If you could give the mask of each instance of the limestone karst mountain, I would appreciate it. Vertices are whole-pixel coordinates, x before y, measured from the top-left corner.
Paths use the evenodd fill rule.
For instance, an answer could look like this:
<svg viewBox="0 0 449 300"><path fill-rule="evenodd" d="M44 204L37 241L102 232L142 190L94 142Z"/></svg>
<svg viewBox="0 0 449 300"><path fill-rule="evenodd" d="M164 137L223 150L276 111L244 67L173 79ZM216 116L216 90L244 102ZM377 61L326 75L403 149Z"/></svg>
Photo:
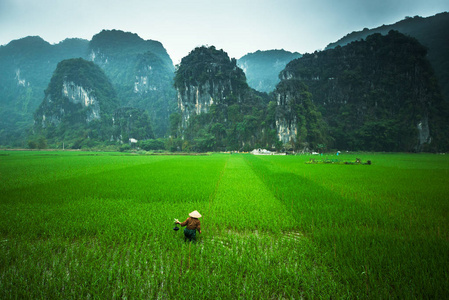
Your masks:
<svg viewBox="0 0 449 300"><path fill-rule="evenodd" d="M50 44L39 37L27 37L12 41L4 46L0 46L0 145L14 145L24 147L26 142L27 130L33 123L33 114L40 104L44 95L44 92L58 63L65 59L80 57L84 57L88 46L88 41L80 39L67 39L55 45Z"/></svg>
<svg viewBox="0 0 449 300"><path fill-rule="evenodd" d="M174 66L172 61L164 47L159 41L145 40L135 34L118 30L104 30L91 38L89 45L88 59L99 65L110 79L117 92L121 106L144 109L149 113L156 136L162 137L167 134L169 123L169 116L176 107L176 93L173 87Z"/></svg>
<svg viewBox="0 0 449 300"><path fill-rule="evenodd" d="M176 95L173 85L174 67L171 60L163 46L160 42L142 39L135 34L116 30L110 30L101 32L93 37L91 41L79 39L67 39L55 45L50 44L39 37L28 37L12 41L4 46L0 46L0 144L13 146L26 147L29 130L33 125L33 115L44 97L44 92L48 85L58 63L66 59L81 58L95 62L104 70L117 94L119 101L119 106L136 108L146 110L151 119L157 136L165 136L168 129L170 114L176 106Z"/></svg>
<svg viewBox="0 0 449 300"><path fill-rule="evenodd" d="M371 29L366 28L361 31L356 31L348 34L339 40L328 45L326 49L334 48L338 46L343 46L353 41L364 39L368 36L378 32L385 35L391 30L395 30L412 37L416 38L421 44L427 48L427 56L435 72L436 77L441 88L445 101L449 102L449 40L448 36L449 28L449 12L445 12L424 18L419 16L411 17L406 17L405 19L390 25L383 25L379 27Z"/></svg>
<svg viewBox="0 0 449 300"><path fill-rule="evenodd" d="M115 90L102 69L92 62L80 58L60 61L45 92L45 96L34 117L35 121L34 130L37 136L44 136L50 143L60 145L64 142L66 148L92 147L98 143L111 142L128 142L129 138L138 139L145 139L152 138L153 134L148 114L143 109L129 108L119 108L119 102Z"/></svg>
<svg viewBox="0 0 449 300"><path fill-rule="evenodd" d="M183 58L176 72L175 84L178 94L179 117L177 121L180 136L189 143L184 147L199 150L235 150L252 148L257 144L266 144L268 132L261 129L267 125L260 121L265 117L268 100L267 95L258 93L248 86L244 72L238 67L235 59L231 59L223 50L217 50L214 46L209 47L199 47L195 49L187 56Z"/></svg>
<svg viewBox="0 0 449 300"><path fill-rule="evenodd" d="M278 100L287 97L282 86L294 82L307 85L317 111L321 114L328 127L331 148L338 149L354 149L376 151L440 151L447 148L448 139L447 104L442 97L430 64L426 57L426 48L415 39L406 36L396 31L391 31L388 35L374 34L361 41L356 41L345 46L305 55L299 59L290 62L281 74L282 80L275 93ZM299 121L289 126L290 140L304 135L299 127L304 123ZM291 117L287 114L282 113L277 115L277 122L291 123ZM280 104L289 113L293 108L290 100Z"/></svg>
<svg viewBox="0 0 449 300"><path fill-rule="evenodd" d="M113 133L109 131L112 126L112 118L114 111L118 108L119 104L115 91L110 82L100 67L91 62L80 58L76 59L63 60L59 63L45 92L45 96L34 117L35 121L35 130L45 136L50 140L67 142L82 138L80 137L101 140L107 140Z"/></svg>

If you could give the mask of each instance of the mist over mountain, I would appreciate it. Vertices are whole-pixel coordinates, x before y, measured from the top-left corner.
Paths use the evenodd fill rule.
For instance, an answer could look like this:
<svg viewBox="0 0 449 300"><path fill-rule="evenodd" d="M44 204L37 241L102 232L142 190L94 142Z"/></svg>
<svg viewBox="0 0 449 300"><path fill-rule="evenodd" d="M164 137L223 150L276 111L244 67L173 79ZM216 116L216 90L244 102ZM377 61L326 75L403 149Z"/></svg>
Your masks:
<svg viewBox="0 0 449 300"><path fill-rule="evenodd" d="M67 39L53 46L39 37L29 37L12 41L8 44L0 47L0 144L5 145L26 146L27 135L33 124L33 115L45 96L44 93L59 62L70 58L82 58L93 61L102 68L110 80L117 94L120 106L142 109L148 112L156 135L162 137L167 133L169 122L169 116L176 107L176 93L173 87L174 66L168 54L160 42L141 39L137 34L115 30L108 31L104 30L93 37L91 41L79 39Z"/></svg>
<svg viewBox="0 0 449 300"><path fill-rule="evenodd" d="M93 37L89 44L89 59L99 65L110 79L117 92L121 107L133 107L143 109L149 113L156 136L163 137L167 132L169 124L169 116L176 107L176 93L173 87L174 66L172 61L164 47L160 42L151 40L144 40L135 34L118 30L104 30Z"/></svg>
<svg viewBox="0 0 449 300"><path fill-rule="evenodd" d="M294 53L283 50L277 50L257 51L253 53L249 53L242 57L237 62L238 66L243 69L247 78L248 85L255 90L268 93L273 91L280 80L279 78L279 74L291 60L301 57L301 54L296 52Z"/></svg>
<svg viewBox="0 0 449 300"><path fill-rule="evenodd" d="M443 38L448 14L444 13L430 18L413 17L399 22L404 31L415 32L416 39L395 31L368 35L371 30L350 34L341 41L341 45L332 45L326 50L303 55L282 50L257 51L246 55L237 61L222 50L204 46L193 49L176 68L161 42L141 39L137 34L116 30L103 30L90 40L68 39L53 46L39 37L27 37L0 47L0 145L11 147L60 147L61 143L71 148L126 148L131 140L144 150L200 151L250 150L254 148L283 149L301 151L336 149L379 151L445 151L449 149L448 104L441 92L447 82L448 40Z"/></svg>
<svg viewBox="0 0 449 300"><path fill-rule="evenodd" d="M27 37L21 39L12 41L8 44L0 47L0 144L14 144L15 141L23 143L26 139L27 130L33 123L33 114L41 102L44 96L44 92L58 63L65 59L77 57L83 57L86 53L88 45L88 41L80 39L67 39L56 45L51 45L39 37Z"/></svg>
<svg viewBox="0 0 449 300"><path fill-rule="evenodd" d="M408 17L394 24L381 26L377 28L371 29L366 28L362 31L352 32L334 43L330 43L325 49L335 48L337 46L343 46L353 41L364 39L368 36L374 33L379 33L386 35L391 30L395 30L415 38L428 49L427 56L434 70L442 90L443 96L449 103L449 40L448 36L449 28L449 12L444 12L433 16L425 18L418 16L412 17Z"/></svg>

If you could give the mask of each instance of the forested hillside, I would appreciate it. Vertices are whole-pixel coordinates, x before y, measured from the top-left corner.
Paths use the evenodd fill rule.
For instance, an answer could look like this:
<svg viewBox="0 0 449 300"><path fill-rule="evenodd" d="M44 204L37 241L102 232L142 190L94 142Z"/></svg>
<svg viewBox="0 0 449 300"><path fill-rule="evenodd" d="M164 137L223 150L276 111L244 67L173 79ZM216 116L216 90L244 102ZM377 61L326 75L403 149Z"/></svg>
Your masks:
<svg viewBox="0 0 449 300"><path fill-rule="evenodd" d="M146 139L153 138L153 134L148 113L142 109L130 108L119 108L119 102L114 88L102 69L92 62L80 58L76 59L65 60L59 63L45 92L45 97L35 114L34 138L30 136L30 143L38 143L43 136L49 146L60 148L73 148L92 147L103 145L128 142L130 138L137 139Z"/></svg>
<svg viewBox="0 0 449 300"><path fill-rule="evenodd" d="M104 30L93 37L89 44L89 59L99 65L110 79L117 92L121 106L144 109L149 113L156 136L163 137L167 134L169 123L169 116L176 107L176 93L173 85L174 67L172 61L161 43L153 40L144 40L136 34L115 30L108 31Z"/></svg>
<svg viewBox="0 0 449 300"><path fill-rule="evenodd" d="M391 31L388 35L374 34L361 41L352 42L346 46L306 55L289 63L281 74L282 82L298 81L307 85L312 96L313 102L321 113L328 127L332 148L341 149L380 151L442 151L448 149L448 113L447 104L442 97L432 68L426 57L426 48L415 39L406 36L396 31Z"/></svg>
<svg viewBox="0 0 449 300"><path fill-rule="evenodd" d="M179 114L172 117L173 125L178 138L182 138L182 144L177 146L185 150L205 151L218 150L248 150L261 146L271 146L275 139L274 118L270 121L267 107L269 100L266 94L261 94L249 88L244 72L238 67L235 59L231 59L223 50L218 50L212 47L199 47L195 49L187 56L183 58L176 72L175 81L175 86L178 92L178 100Z"/></svg>
<svg viewBox="0 0 449 300"><path fill-rule="evenodd" d="M21 147L25 146L28 129L33 125L33 114L41 102L44 96L44 92L58 63L64 59L80 57L84 57L86 53L88 45L88 41L79 39L67 39L60 43L55 45L51 45L39 37L28 37L12 41L8 44L0 47L0 145L6 145L17 146Z"/></svg>
<svg viewBox="0 0 449 300"><path fill-rule="evenodd" d="M81 58L92 60L103 69L110 80L117 94L120 107L131 107L146 110L154 128L154 133L160 137L166 136L169 126L169 116L176 107L176 93L173 87L174 66L166 51L160 42L142 39L135 34L114 30L102 32L94 36L91 41L79 39L67 39L60 43L55 45L50 44L39 37L28 37L13 41L6 45L0 47L0 145L18 147L26 147L28 138L33 122L33 115L44 97L44 93L59 62L73 58Z"/></svg>
<svg viewBox="0 0 449 300"><path fill-rule="evenodd" d="M380 33L385 35L391 30L395 30L415 38L428 50L427 56L434 70L442 91L443 96L448 103L449 101L449 40L448 36L449 28L449 13L445 12L429 17L425 18L418 16L410 17L391 25L384 25L380 27L372 29L365 28L363 31L353 32L334 43L330 43L326 49L334 48L339 45L343 46L353 41L363 39L374 33Z"/></svg>
<svg viewBox="0 0 449 300"><path fill-rule="evenodd" d="M108 140L112 135L112 122L113 112L117 109L119 104L115 91L110 82L102 70L92 62L80 58L60 61L45 92L45 97L35 114L35 123L34 130L37 137L44 136L50 144L65 144L67 148L80 146L86 139L92 141Z"/></svg>

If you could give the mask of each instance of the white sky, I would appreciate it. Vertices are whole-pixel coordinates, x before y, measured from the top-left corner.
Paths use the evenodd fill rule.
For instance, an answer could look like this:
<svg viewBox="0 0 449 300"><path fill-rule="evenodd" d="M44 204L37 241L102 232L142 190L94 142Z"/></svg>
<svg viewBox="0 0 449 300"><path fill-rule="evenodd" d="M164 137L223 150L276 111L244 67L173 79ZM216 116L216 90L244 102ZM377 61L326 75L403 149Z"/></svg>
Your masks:
<svg viewBox="0 0 449 300"><path fill-rule="evenodd" d="M43 0L0 0L0 45L5 45L12 40L36 35L53 44L68 38L83 38L89 40L103 29L116 29L137 33L140 37L159 41L164 45L175 64L197 46L212 45L227 52L230 57L240 58L245 54L259 50L282 49L304 53L322 49L350 32L397 22L405 17L418 15L426 17L449 10L449 0L218 0Z"/></svg>

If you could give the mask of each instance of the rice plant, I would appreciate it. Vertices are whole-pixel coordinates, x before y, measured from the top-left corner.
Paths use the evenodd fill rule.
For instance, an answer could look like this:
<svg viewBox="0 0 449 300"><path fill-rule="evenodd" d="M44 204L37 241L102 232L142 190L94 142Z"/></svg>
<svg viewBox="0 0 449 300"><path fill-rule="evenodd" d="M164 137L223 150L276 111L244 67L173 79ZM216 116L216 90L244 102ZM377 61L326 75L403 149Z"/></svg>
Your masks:
<svg viewBox="0 0 449 300"><path fill-rule="evenodd" d="M356 156L344 155L345 159L371 159L372 165L307 164L309 156L261 156L214 154L207 156L167 156L121 155L113 153L63 152L3 152L0 158L0 299L23 298L162 298L245 298L271 299L276 298L444 298L449 288L449 200L449 158L443 155L405 154L360 154ZM192 209L202 212L202 232L195 243L184 242L182 230L174 232L173 218L184 220Z"/></svg>

